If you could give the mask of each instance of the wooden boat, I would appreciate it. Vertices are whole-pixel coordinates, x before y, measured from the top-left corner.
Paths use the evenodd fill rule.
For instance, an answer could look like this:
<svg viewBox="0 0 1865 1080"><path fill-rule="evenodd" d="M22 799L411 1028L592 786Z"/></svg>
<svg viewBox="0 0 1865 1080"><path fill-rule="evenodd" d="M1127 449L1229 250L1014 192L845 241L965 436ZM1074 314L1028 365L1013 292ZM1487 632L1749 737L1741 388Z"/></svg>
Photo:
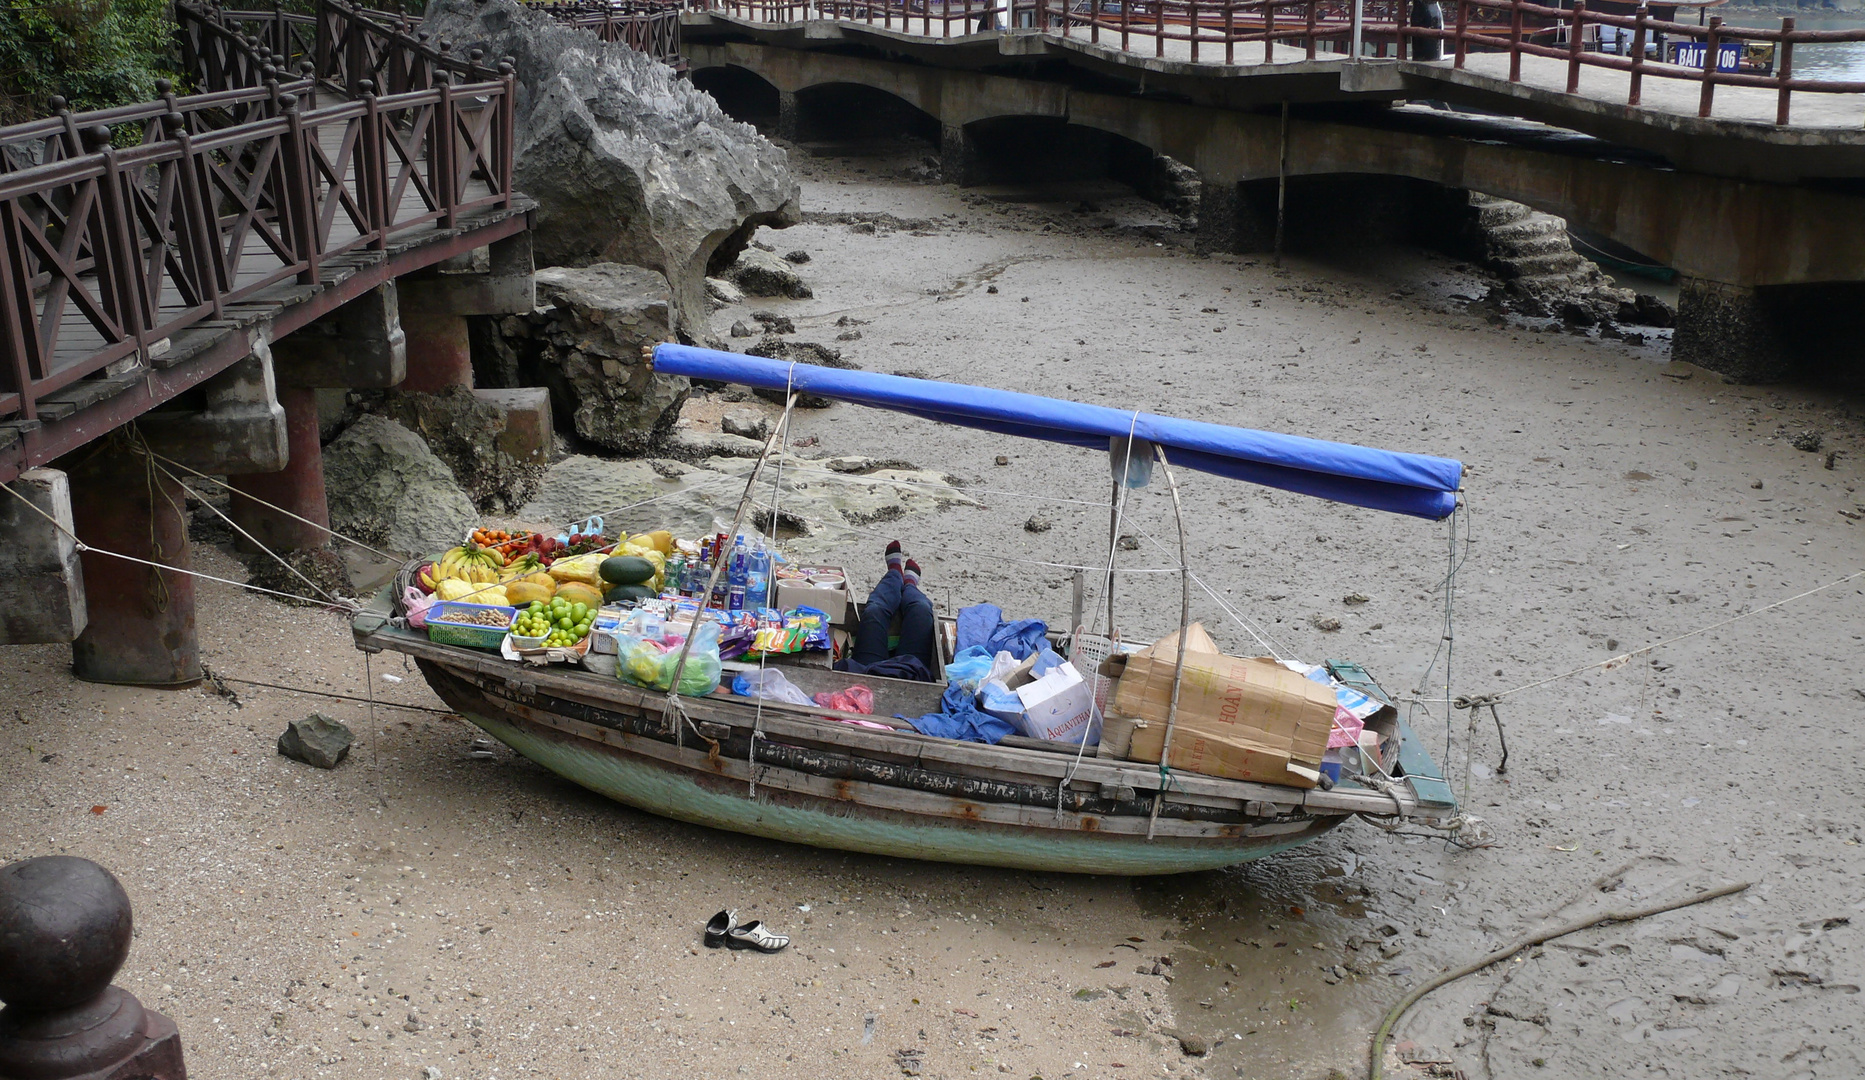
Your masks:
<svg viewBox="0 0 1865 1080"><path fill-rule="evenodd" d="M808 695L863 682L876 693L872 716L736 697L723 688L706 697L676 697L581 668L524 666L487 651L435 643L399 619L392 586L353 619L357 647L410 655L436 693L461 715L525 757L594 792L668 818L777 840L883 855L1047 871L1140 875L1206 870L1253 860L1308 842L1356 813L1384 822L1450 823L1457 803L1429 755L1395 713L1388 725L1381 766L1391 779L1305 789L1214 777L1078 752L1078 747L1012 736L992 745L926 736L890 716L937 712L943 685L850 675L822 667L786 666L785 675ZM815 369L762 360L783 372L776 385L856 400L836 386L808 384ZM1354 665L1329 664L1335 677L1372 697L1390 699ZM991 396L1026 397L965 387L967 409ZM905 383L928 382L842 371L834 374ZM912 412L933 415L919 387ZM1132 433L1139 422L1120 412L1120 429ZM1017 433L1041 438L1028 419Z"/></svg>

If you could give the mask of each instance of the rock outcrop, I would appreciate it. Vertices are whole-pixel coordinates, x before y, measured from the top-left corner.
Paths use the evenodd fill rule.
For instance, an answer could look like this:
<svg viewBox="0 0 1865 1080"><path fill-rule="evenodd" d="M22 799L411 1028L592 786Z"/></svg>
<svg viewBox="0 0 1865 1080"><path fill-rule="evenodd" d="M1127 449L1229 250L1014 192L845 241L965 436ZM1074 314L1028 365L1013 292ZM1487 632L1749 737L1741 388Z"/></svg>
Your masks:
<svg viewBox="0 0 1865 1080"><path fill-rule="evenodd" d="M540 266L617 262L649 267L666 274L678 313L702 329L707 311L705 277L731 265L759 225L787 226L800 220L799 188L784 151L723 113L710 96L675 76L670 68L621 44L604 43L589 32L564 26L509 0L431 0L422 29L451 44L456 55L477 46L493 57L512 56L516 63L518 140L514 185L540 203L532 239Z"/></svg>
<svg viewBox="0 0 1865 1080"><path fill-rule="evenodd" d="M461 387L437 394L390 391L381 394L371 406L417 433L450 469L475 506L484 513L508 514L531 498L544 471L543 464L529 464L518 460L502 446L508 421L508 412Z"/></svg>
<svg viewBox="0 0 1865 1080"><path fill-rule="evenodd" d="M585 267L552 267L536 272L537 310L530 315L502 318L490 344L499 357L500 377L523 385L543 385L550 390L555 415L568 417L578 438L603 449L633 455L660 444L672 427L691 386L685 377L654 374L642 361L641 349L674 338L670 285L659 273L634 266L601 263Z"/></svg>
<svg viewBox="0 0 1865 1080"><path fill-rule="evenodd" d="M414 555L437 552L459 543L477 522L479 514L447 465L434 454L423 439L396 421L378 415L363 415L323 451L330 522L334 531L392 552Z"/></svg>

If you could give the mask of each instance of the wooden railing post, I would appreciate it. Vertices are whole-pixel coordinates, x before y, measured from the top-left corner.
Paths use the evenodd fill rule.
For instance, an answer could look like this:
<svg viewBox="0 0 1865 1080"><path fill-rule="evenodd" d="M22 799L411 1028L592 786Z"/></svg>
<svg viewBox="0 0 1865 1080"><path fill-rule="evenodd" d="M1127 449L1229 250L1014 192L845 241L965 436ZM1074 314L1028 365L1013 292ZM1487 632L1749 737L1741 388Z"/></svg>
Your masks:
<svg viewBox="0 0 1865 1080"><path fill-rule="evenodd" d="M1455 27L1455 35L1454 68L1459 69L1464 69L1467 51L1468 0L1457 0L1457 11Z"/></svg>
<svg viewBox="0 0 1865 1080"><path fill-rule="evenodd" d="M142 355L147 343L146 327L150 321L143 317L142 291L137 284L137 246L131 240L131 217L127 210L123 178L116 153L111 144L112 134L107 126L100 124L82 131L86 152L100 155L103 160L103 174L98 180L97 232L92 235L98 290L106 315L116 322L122 334L135 341L138 353ZM67 228L83 229L85 224L74 216Z"/></svg>
<svg viewBox="0 0 1865 1080"><path fill-rule="evenodd" d="M194 149L184 116L177 110L169 114L167 125L171 137L179 145L180 155L177 164L181 206L180 214L182 227L176 231L186 236L185 259L211 306L215 319L224 316L225 270L219 251L218 219L214 211L210 195L211 189L200 154Z"/></svg>
<svg viewBox="0 0 1865 1080"><path fill-rule="evenodd" d="M1720 43L1720 34L1723 21L1720 16L1712 16L1709 22L1702 72L1702 87L1699 108L1699 118L1708 118L1711 114Z"/></svg>
<svg viewBox="0 0 1865 1080"><path fill-rule="evenodd" d="M1164 53L1165 33L1165 6L1166 0L1152 0L1155 13L1154 29L1156 46L1156 58L1162 58Z"/></svg>
<svg viewBox="0 0 1865 1080"><path fill-rule="evenodd" d="M1509 82L1521 82L1521 63L1522 55L1521 48L1523 32L1523 19L1522 0L1511 0L1511 17L1509 41L1510 55L1510 63Z"/></svg>
<svg viewBox="0 0 1865 1080"><path fill-rule="evenodd" d="M515 102L516 92L515 59L507 56L498 66L504 82L504 90L497 119L500 153L501 206L508 208L513 204L513 176L516 149L515 128ZM674 27L680 26L676 20Z"/></svg>
<svg viewBox="0 0 1865 1080"><path fill-rule="evenodd" d="M1265 63L1274 63L1274 46L1275 0L1264 0L1264 57Z"/></svg>
<svg viewBox="0 0 1865 1080"><path fill-rule="evenodd" d="M437 66L434 75L434 84L438 96L430 126L431 130L429 147L430 173L436 200L440 205L440 227L453 229L457 221L456 171L454 166L455 132L454 104L450 74Z"/></svg>
<svg viewBox="0 0 1865 1080"><path fill-rule="evenodd" d="M1307 0L1306 7L1306 23L1305 27L1306 59L1311 60L1316 59L1317 51L1316 31L1317 27L1317 7L1316 0Z"/></svg>
<svg viewBox="0 0 1865 1080"><path fill-rule="evenodd" d="M1793 41L1791 36L1795 33L1796 21L1795 17L1786 17L1782 19L1781 34L1778 51L1779 58L1776 68L1776 75L1779 85L1776 124L1783 125L1789 124Z"/></svg>
<svg viewBox="0 0 1865 1080"><path fill-rule="evenodd" d="M1581 61L1584 44L1583 33L1585 14L1585 0L1574 0L1569 28L1569 56L1567 86L1566 93L1577 94L1579 89Z"/></svg>
<svg viewBox="0 0 1865 1080"><path fill-rule="evenodd" d="M283 171L279 215L286 227L288 240L295 258L305 264L298 274L299 284L312 285L318 282L319 240L316 234L315 198L316 182L309 164L306 140L311 136L304 126L297 94L283 94L279 102L288 127L280 142L280 167Z"/></svg>
<svg viewBox="0 0 1865 1080"><path fill-rule="evenodd" d="M365 79L359 82L360 97L364 107L358 134L357 162L357 179L360 201L369 233L368 248L385 251L393 214L387 204L388 166L387 136L373 80Z"/></svg>
<svg viewBox="0 0 1865 1080"><path fill-rule="evenodd" d="M1628 105L1635 106L1640 104L1642 96L1642 81L1647 43L1649 11L1647 3L1640 2L1635 14L1635 29L1630 74Z"/></svg>

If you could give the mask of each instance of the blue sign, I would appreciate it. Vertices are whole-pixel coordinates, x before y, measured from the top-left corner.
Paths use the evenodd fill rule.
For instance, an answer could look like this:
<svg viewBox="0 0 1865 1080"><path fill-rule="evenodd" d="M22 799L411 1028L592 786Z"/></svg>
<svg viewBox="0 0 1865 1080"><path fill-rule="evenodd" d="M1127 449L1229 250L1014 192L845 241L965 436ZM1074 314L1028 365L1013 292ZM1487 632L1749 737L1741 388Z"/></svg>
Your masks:
<svg viewBox="0 0 1865 1080"><path fill-rule="evenodd" d="M1671 62L1678 65L1699 69L1703 69L1707 46L1706 42L1690 41L1673 43ZM1739 71L1742 52L1742 42L1718 42L1716 71L1734 74Z"/></svg>

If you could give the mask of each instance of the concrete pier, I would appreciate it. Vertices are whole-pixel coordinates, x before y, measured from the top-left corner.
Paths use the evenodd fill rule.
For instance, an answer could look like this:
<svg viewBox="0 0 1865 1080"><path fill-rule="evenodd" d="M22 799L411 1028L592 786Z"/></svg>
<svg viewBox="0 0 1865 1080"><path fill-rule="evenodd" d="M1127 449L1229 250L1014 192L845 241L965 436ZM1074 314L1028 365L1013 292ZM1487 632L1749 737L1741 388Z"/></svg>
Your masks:
<svg viewBox="0 0 1865 1080"><path fill-rule="evenodd" d="M316 390L308 387L281 388L277 394L285 412L290 457L283 470L228 476L228 485L236 490L229 502L229 516L259 543L277 553L326 546L329 521L320 442ZM236 548L249 554L259 548L245 537L235 535ZM267 503L297 515L307 522L276 511L261 503Z"/></svg>
<svg viewBox="0 0 1865 1080"><path fill-rule="evenodd" d="M96 550L81 554L88 623L72 644L74 674L83 681L146 686L186 686L200 680L200 654L195 617L196 594L194 577L101 554L105 550L184 570L192 568L181 485L149 467L149 458L136 452L127 438L117 435L89 446L67 460L71 486L71 508L76 534Z"/></svg>

